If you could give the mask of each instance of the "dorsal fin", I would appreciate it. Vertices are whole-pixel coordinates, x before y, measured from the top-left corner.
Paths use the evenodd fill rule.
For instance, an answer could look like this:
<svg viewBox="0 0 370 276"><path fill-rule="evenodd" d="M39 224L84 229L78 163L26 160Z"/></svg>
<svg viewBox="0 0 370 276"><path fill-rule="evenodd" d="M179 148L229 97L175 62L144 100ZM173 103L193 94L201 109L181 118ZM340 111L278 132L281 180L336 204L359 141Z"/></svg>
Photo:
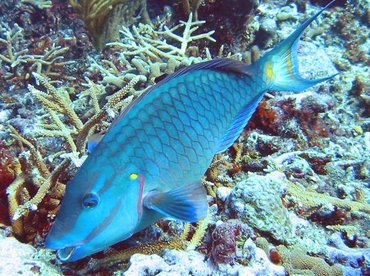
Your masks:
<svg viewBox="0 0 370 276"><path fill-rule="evenodd" d="M251 75L253 71L253 67L244 63L239 61L226 58L217 59L199 63L191 65L187 67L181 69L170 75L166 77L155 85L154 85L144 92L137 98L130 103L123 111L112 123L110 127L111 128L119 121L140 101L147 95L157 88L171 80L175 78L190 72L198 70L215 70L227 72L231 72L237 74Z"/></svg>
<svg viewBox="0 0 370 276"><path fill-rule="evenodd" d="M198 70L208 70L206 69L221 71L234 73L239 74L244 74L251 75L253 66L249 66L242 62L236 60L225 58L216 59L191 65L187 67L182 68L161 81L157 85L167 82L172 79L190 72Z"/></svg>

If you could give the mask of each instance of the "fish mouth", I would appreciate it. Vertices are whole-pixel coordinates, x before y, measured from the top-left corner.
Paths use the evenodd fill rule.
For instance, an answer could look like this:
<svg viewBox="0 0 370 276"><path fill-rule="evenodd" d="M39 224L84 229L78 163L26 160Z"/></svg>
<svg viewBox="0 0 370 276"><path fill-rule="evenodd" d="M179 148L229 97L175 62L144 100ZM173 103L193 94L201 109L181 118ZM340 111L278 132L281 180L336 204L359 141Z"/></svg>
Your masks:
<svg viewBox="0 0 370 276"><path fill-rule="evenodd" d="M75 251L77 247L75 246L70 246L68 247L67 247L60 249L57 250L57 255L58 259L64 262L68 261Z"/></svg>

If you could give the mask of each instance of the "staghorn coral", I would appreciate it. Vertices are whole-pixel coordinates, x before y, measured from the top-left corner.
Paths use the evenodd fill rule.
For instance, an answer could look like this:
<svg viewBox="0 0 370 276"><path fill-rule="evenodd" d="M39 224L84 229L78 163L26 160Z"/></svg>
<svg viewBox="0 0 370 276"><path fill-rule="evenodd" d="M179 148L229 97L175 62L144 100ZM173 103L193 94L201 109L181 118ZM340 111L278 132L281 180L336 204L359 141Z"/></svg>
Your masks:
<svg viewBox="0 0 370 276"><path fill-rule="evenodd" d="M20 46L23 41L23 29L16 24L14 24L12 28L9 25L1 23L1 31L2 37L0 37L0 43L4 45L6 49L0 56L0 62L1 66L4 63L11 67L12 72L16 71L16 67L20 64L25 62L23 55L29 51L26 49L19 50ZM15 74L9 71L5 76L7 78L15 76L19 76L19 74Z"/></svg>
<svg viewBox="0 0 370 276"><path fill-rule="evenodd" d="M24 29L15 23L12 27L5 23L0 23L0 45L3 44L5 46L4 51L0 51L0 65L3 65L5 70L4 75L5 79L11 82L15 82L19 80L26 81L31 77L31 72L36 72L54 78L61 78L60 71L66 66L74 64L74 60L66 61L64 55L69 49L69 47L56 46L55 44L48 46L38 54L31 54L29 48L26 48L22 45L27 44L24 37ZM73 80L74 78L63 74L62 78Z"/></svg>
<svg viewBox="0 0 370 276"><path fill-rule="evenodd" d="M190 14L187 21L180 21L180 24L170 29L164 25L164 31L156 30L150 25L139 24L139 26L133 26L132 31L127 27L123 26L121 32L123 36L123 41L108 43L107 45L123 51L120 54L126 59L133 56L138 56L145 61L161 61L165 60L179 62L184 61L188 53L190 44L191 43L197 40L206 40L215 41L211 36L215 31L193 35L194 32L198 30L199 26L205 23L205 21L192 21L192 14ZM175 33L181 28L183 29L181 36Z"/></svg>
<svg viewBox="0 0 370 276"><path fill-rule="evenodd" d="M40 125L37 134L40 136L63 137L69 146L71 153L77 157L86 153L85 149L87 138L94 130L97 125L108 116L108 113L116 111L127 106L133 97L129 97L125 101L121 101L128 95L139 80L139 78L134 78L125 86L108 99L107 103L101 109L97 101L96 94L101 94L100 87L95 85L89 81L90 87L83 95L88 95L92 98L92 102L95 109L96 113L92 116L84 123L79 118L75 111L72 107L72 103L64 88L56 89L46 78L41 75L34 73L36 80L47 89L47 93L39 90L29 84L29 89L48 111L55 124L51 125L47 122ZM67 118L66 122L62 122L57 114L63 115ZM72 127L67 127L69 123Z"/></svg>
<svg viewBox="0 0 370 276"><path fill-rule="evenodd" d="M89 69L90 79L94 78L94 75L99 75L103 79L98 82L106 88L110 86L121 87L124 82L138 76L141 82L147 84L143 87L156 83L161 76L172 73L181 66L202 61L202 57L191 57L189 52L193 47L194 41L197 42L202 39L211 39L212 32L205 34L194 35L193 33L202 22L188 20L171 29L160 31L159 29L149 25L140 24L131 28L123 26L121 31L123 36L119 42L107 43L108 46L101 59L89 58ZM180 45L172 45L169 43L175 39ZM183 28L183 34L176 34ZM142 92L138 90L138 94Z"/></svg>
<svg viewBox="0 0 370 276"><path fill-rule="evenodd" d="M69 160L65 159L51 172L44 161L40 151L28 140L19 133L16 129L11 126L9 126L12 135L20 145L24 152L14 161L14 172L15 178L12 183L8 186L7 191L9 210L9 214L11 218L12 231L16 236L25 238L27 240L34 238L34 232L30 228L31 233L25 229L27 223L29 223L28 218L23 218L30 211L35 211L48 192L53 191L53 197L58 200L60 200L64 191L64 185L58 182L59 177L69 164ZM30 190L36 188L37 192L32 196L30 194Z"/></svg>

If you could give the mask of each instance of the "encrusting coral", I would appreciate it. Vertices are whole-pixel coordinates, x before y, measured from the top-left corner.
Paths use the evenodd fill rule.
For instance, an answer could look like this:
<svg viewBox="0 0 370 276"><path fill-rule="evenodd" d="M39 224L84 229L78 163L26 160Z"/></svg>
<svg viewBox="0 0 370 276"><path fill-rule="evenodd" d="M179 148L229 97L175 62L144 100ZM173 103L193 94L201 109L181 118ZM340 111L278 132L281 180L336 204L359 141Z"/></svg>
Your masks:
<svg viewBox="0 0 370 276"><path fill-rule="evenodd" d="M240 219L245 222L254 227L258 230L264 232L269 232L272 237L277 240L284 243L290 243L293 237L291 221L290 220L286 209L281 202L281 197L285 190L284 175L275 171L265 176L250 174L246 180L237 183L229 197L227 203L231 211L229 216Z"/></svg>
<svg viewBox="0 0 370 276"><path fill-rule="evenodd" d="M291 246L287 247L284 245L279 245L275 247L270 246L268 242L265 238L259 237L256 241L257 246L265 251L265 252L272 262L277 265L282 265L290 275L311 275L318 276L325 275L330 276L343 275L343 271L339 266L333 265L329 265L326 261L321 258L313 256L308 255L305 249L298 245Z"/></svg>
<svg viewBox="0 0 370 276"><path fill-rule="evenodd" d="M364 202L345 200L347 199L341 199L324 194L314 191L310 191L301 187L297 184L292 183L291 181L288 185L288 189L289 199L287 197L286 200L291 200L295 202L303 208L307 210L311 210L315 209L317 210L325 206L330 205L338 207L343 209L348 212L357 216L366 218L370 219L370 204Z"/></svg>
<svg viewBox="0 0 370 276"><path fill-rule="evenodd" d="M300 274L306 274L318 276L324 275L333 276L337 276L344 275L342 271L339 267L335 265L331 266L322 259L321 258L307 255L304 249L296 246L291 249L281 245L276 248L281 256L282 265L285 267L289 274L295 275Z"/></svg>

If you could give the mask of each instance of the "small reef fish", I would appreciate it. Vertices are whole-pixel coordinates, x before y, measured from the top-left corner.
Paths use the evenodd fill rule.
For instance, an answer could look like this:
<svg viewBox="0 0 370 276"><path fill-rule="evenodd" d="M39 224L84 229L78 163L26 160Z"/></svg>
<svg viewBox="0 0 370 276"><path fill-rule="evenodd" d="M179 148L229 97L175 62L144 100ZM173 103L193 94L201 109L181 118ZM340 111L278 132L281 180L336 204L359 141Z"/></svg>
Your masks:
<svg viewBox="0 0 370 276"><path fill-rule="evenodd" d="M321 82L331 79L335 75L313 80L304 79L298 74L297 59L297 43L305 28L327 8L331 3L305 22L286 39L254 64L250 65L228 59L219 59L196 64L180 70L155 85L132 103L116 120L103 138L96 146L68 185L58 215L45 243L46 247L57 250L60 261L69 262L76 261L126 239L162 218L172 218L190 222L195 222L205 217L208 209L206 192L200 180L210 164L214 155L228 149L238 137L268 90L299 92Z"/></svg>

